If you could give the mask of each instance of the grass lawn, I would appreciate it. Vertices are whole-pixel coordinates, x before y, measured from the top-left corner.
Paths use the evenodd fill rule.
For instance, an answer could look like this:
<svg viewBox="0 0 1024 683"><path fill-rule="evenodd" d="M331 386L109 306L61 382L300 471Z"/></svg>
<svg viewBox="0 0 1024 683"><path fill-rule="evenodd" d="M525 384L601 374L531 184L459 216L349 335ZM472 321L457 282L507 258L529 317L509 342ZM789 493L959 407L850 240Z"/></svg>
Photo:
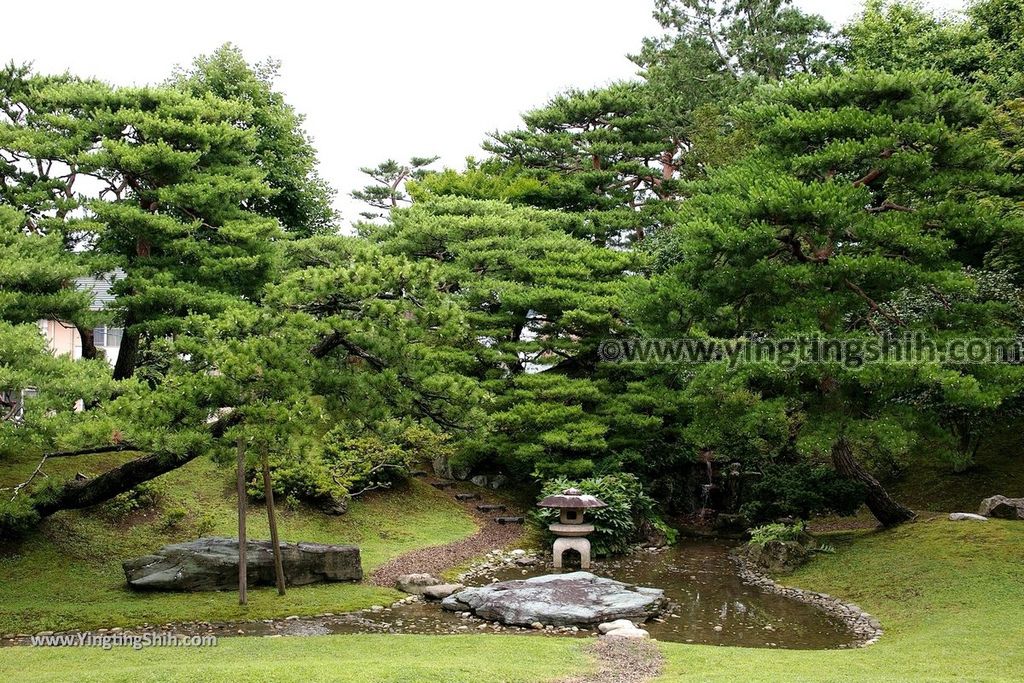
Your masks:
<svg viewBox="0 0 1024 683"><path fill-rule="evenodd" d="M77 683L154 682L236 683L332 681L362 683L535 683L587 672L593 664L583 650L583 642L557 638L486 635L444 636L391 635L349 635L281 638L224 638L216 648L149 649L143 650L93 650L9 648L0 649L0 680L24 683L73 680Z"/></svg>
<svg viewBox="0 0 1024 683"><path fill-rule="evenodd" d="M162 496L156 509L132 513L125 521L111 521L95 510L61 512L45 522L36 533L16 544L5 544L0 551L0 633L132 625L175 621L251 619L348 611L391 601L401 595L395 591L362 584L329 584L293 588L282 598L271 588L250 589L248 608L239 607L236 593L138 593L127 590L120 563L123 559L148 553L164 544L194 539L203 525L208 535L235 536L236 528L232 475L204 458L158 479ZM359 544L366 574L403 551L458 540L476 531L474 520L440 491L414 480L408 493L375 495L353 503L347 515L333 516L304 509L282 511L279 524L283 540ZM58 475L58 465L89 473L100 472L117 461L98 457L58 460L48 473ZM0 486L8 486L25 478L36 462L21 462L0 469ZM263 507L250 507L249 538L270 538ZM171 526L166 523L174 510L186 513L181 521Z"/></svg>
<svg viewBox="0 0 1024 683"><path fill-rule="evenodd" d="M890 489L897 498L915 509L945 511L978 512L979 503L984 498L998 494L1014 497L1024 496L1024 438L1017 423L1009 420L1007 427L983 441L973 466L961 473L953 473L949 462L935 456L935 452L927 448L927 444L911 455L902 478L890 484Z"/></svg>
<svg viewBox="0 0 1024 683"><path fill-rule="evenodd" d="M888 531L856 531L829 534L837 553L821 556L785 581L792 585L827 592L857 603L881 620L886 633L878 644L860 650L802 651L733 648L661 643L666 662L663 681L1017 681L1024 675L1024 522L955 523L936 517ZM196 462L191 476L197 487L186 489L187 472L171 474L163 502L151 518L118 526L88 511L58 515L26 542L0 552L0 630L20 631L191 619L255 618L351 609L386 600L394 593L361 584L296 588L281 600L270 590L255 591L247 612L238 608L233 594L134 594L124 589L119 559L165 542L193 537L195 520L205 510L221 519L215 533L232 533L230 481L210 463ZM0 681L332 681L370 683L389 681L500 682L557 680L568 674L584 676L594 665L584 650L585 640L485 635L450 636L343 635L300 638L224 638L217 648L127 650L0 648ZM355 505L348 515L339 518L294 510L283 517L287 538L360 543L367 569L406 549L451 540L473 532L473 522L444 494L416 482L411 496L380 496ZM175 505L189 508L189 519L177 529L163 530L160 519ZM254 529L265 534L256 511Z"/></svg>
<svg viewBox="0 0 1024 683"><path fill-rule="evenodd" d="M1024 523L997 521L982 523L950 522L942 518L914 523L891 531L836 534L829 539L838 549L834 555L820 557L784 582L832 594L857 603L881 620L885 633L878 643L865 649L825 652L745 649L662 644L668 663L662 681L1020 681L1024 675Z"/></svg>

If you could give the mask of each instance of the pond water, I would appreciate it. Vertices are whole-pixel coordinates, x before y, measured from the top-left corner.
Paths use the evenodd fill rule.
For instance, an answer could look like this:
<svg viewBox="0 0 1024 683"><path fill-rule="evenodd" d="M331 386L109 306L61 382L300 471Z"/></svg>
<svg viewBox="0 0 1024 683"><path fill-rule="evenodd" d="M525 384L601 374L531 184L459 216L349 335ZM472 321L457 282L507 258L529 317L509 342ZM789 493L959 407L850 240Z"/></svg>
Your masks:
<svg viewBox="0 0 1024 683"><path fill-rule="evenodd" d="M734 646L801 649L822 649L848 647L855 642L850 630L841 622L817 608L743 584L728 557L729 543L703 540L683 540L675 546L655 552L642 551L620 558L595 562L591 571L596 574L639 585L663 588L672 604L670 611L644 625L653 638L665 641ZM315 633L367 632L447 633L497 629L492 626L441 609L437 603L415 602L372 613L366 612L322 622ZM500 580L520 579L551 572L550 568L538 566L525 569L504 568L468 581L475 585L490 583L493 578ZM537 633L530 630L505 627L506 632ZM593 630L581 629L578 634L557 633L561 635L593 635ZM295 623L293 628L298 629L312 625ZM277 633L291 631L286 627Z"/></svg>

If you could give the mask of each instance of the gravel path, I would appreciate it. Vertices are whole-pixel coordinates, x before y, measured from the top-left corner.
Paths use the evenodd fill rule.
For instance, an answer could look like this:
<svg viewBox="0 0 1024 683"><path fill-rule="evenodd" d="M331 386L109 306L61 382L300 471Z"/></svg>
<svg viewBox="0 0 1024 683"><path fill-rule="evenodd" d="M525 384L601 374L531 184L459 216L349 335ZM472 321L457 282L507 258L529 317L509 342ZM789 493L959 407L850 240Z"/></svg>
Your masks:
<svg viewBox="0 0 1024 683"><path fill-rule="evenodd" d="M655 643L645 640L602 637L587 649L597 660L598 668L595 673L582 677L572 677L563 679L558 683L641 683L652 680L661 674L664 661L663 655Z"/></svg>
<svg viewBox="0 0 1024 683"><path fill-rule="evenodd" d="M521 516L525 514L506 501L491 498L486 489L464 482L457 482L454 486L441 490L442 494L451 497L453 502L461 506L474 517L479 528L476 534L465 539L447 544L415 550L394 558L373 572L369 580L376 586L393 586L398 576L411 573L430 573L435 575L495 549L501 549L513 544L524 534L523 526L516 524L500 524L493 520L500 516ZM480 512L475 507L482 504L503 504L507 509L503 512ZM475 493L481 496L480 500L459 501L454 498L457 493ZM441 481L437 479L427 479L428 484Z"/></svg>

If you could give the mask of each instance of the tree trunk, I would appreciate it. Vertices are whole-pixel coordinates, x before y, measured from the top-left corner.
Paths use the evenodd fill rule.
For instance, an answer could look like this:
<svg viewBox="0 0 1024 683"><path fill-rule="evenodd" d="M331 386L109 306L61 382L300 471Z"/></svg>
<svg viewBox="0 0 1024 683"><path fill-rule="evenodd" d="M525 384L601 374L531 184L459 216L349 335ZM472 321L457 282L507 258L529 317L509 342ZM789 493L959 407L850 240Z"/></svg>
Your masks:
<svg viewBox="0 0 1024 683"><path fill-rule="evenodd" d="M61 510L83 508L101 503L140 484L183 466L203 453L199 448L177 454L162 452L149 454L126 462L91 479L71 480L53 492L43 491L32 498L32 508L41 519ZM237 416L227 415L208 425L214 439L221 438L229 427L237 422ZM90 449L53 453L50 457L68 456L75 454L110 452L127 448L124 444Z"/></svg>
<svg viewBox="0 0 1024 683"><path fill-rule="evenodd" d="M138 333L130 331L128 327L130 323L126 321L118 356L114 369L113 376L114 380L121 380L129 378L133 375L137 362L138 350L140 338Z"/></svg>
<svg viewBox="0 0 1024 683"><path fill-rule="evenodd" d="M274 556L275 576L279 595L285 595L285 578L283 568L283 563L277 526L273 492L266 447L264 445L261 455L263 480L270 532Z"/></svg>
<svg viewBox="0 0 1024 683"><path fill-rule="evenodd" d="M51 494L44 492L33 500L33 509L42 518L64 509L75 509L87 507L101 503L140 484L184 465L197 457L201 453L197 450L181 454L156 453L131 460L92 479L74 480L68 482Z"/></svg>
<svg viewBox="0 0 1024 683"><path fill-rule="evenodd" d="M866 489L866 504L878 521L885 527L892 527L912 520L916 517L915 513L894 499L874 477L855 459L850 442L845 437L841 437L832 445L831 454L832 461L836 470L845 477L860 482Z"/></svg>
<svg viewBox="0 0 1024 683"><path fill-rule="evenodd" d="M245 444L243 439L239 438L237 444L237 462L236 473L238 524L238 542L239 556L238 571L239 593L239 605L247 605L247 544L246 523L247 505L245 481Z"/></svg>
<svg viewBox="0 0 1024 683"><path fill-rule="evenodd" d="M93 328L80 325L75 325L79 334L81 342L81 348L82 358L91 360L97 358L98 352L95 342Z"/></svg>

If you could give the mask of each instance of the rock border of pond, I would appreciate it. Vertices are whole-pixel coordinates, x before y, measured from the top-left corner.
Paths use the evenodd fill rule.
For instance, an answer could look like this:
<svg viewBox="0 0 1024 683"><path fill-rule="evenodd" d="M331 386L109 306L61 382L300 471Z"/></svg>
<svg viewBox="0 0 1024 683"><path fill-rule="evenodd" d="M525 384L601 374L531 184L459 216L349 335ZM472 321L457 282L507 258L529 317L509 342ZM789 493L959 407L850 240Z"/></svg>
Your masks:
<svg viewBox="0 0 1024 683"><path fill-rule="evenodd" d="M884 632L879 621L854 603L846 602L828 594L787 586L779 583L766 574L752 567L742 554L734 552L729 557L736 566L738 575L743 582L767 592L783 596L818 608L844 623L857 638L851 647L860 648L872 645L880 639Z"/></svg>

